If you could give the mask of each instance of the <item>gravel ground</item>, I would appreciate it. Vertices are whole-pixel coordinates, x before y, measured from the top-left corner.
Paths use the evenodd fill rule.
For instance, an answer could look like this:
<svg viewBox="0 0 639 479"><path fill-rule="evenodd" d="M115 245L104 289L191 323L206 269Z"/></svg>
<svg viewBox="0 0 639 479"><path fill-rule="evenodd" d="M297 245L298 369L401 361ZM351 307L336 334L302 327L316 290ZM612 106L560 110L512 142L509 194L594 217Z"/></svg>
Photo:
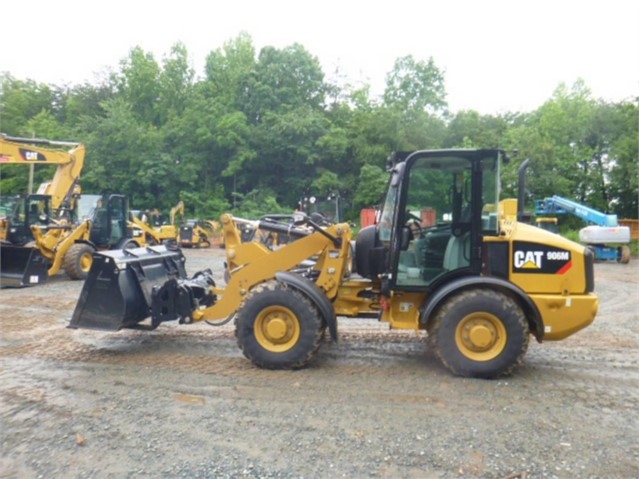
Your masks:
<svg viewBox="0 0 639 479"><path fill-rule="evenodd" d="M244 358L235 343L232 325L218 327L166 324L152 332L128 331L110 333L66 329L82 285L60 275L41 287L0 291L0 478L341 478L639 478L639 260L626 265L596 264L597 291L603 304L593 325L562 342L537 344L532 342L522 367L507 379L488 381L452 377L428 349L421 333L388 330L374 320L340 319L340 343L325 343L311 367L300 371L269 371L256 368ZM185 250L189 272L211 266L220 277L224 252L217 249Z"/></svg>

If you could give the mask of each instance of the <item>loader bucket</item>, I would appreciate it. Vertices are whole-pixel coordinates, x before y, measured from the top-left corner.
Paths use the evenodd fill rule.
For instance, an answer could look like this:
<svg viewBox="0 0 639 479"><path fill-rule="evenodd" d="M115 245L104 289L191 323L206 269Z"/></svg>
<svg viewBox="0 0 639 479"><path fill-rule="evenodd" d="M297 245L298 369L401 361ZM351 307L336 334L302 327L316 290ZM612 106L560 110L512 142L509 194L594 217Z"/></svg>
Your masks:
<svg viewBox="0 0 639 479"><path fill-rule="evenodd" d="M9 245L2 244L0 247L0 288L15 288L35 285L45 283L48 277L48 271L49 265L47 261L37 248Z"/></svg>
<svg viewBox="0 0 639 479"><path fill-rule="evenodd" d="M94 253L93 261L68 327L115 331L125 328L152 329L158 325L146 326L137 324L151 315L152 296L153 288L163 286L168 280L186 278L185 259L180 249L172 250L163 245L143 248L137 248L99 252Z"/></svg>

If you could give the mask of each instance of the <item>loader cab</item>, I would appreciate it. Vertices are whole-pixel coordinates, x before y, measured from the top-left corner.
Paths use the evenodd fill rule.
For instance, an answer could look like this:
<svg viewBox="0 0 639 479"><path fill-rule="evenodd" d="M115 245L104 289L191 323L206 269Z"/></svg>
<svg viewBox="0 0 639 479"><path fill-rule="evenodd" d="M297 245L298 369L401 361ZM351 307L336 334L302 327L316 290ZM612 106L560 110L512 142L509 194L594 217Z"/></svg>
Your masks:
<svg viewBox="0 0 639 479"><path fill-rule="evenodd" d="M128 204L127 197L119 194L111 194L109 195L82 195L78 202L78 218L80 221L91 220L92 224L90 236L90 240L98 249L108 249L123 245L127 239L131 237L131 233L128 227Z"/></svg>
<svg viewBox="0 0 639 479"><path fill-rule="evenodd" d="M482 267L482 244L484 235L498 235L497 207L499 200L499 182L500 166L505 156L500 150L431 150L396 154L392 161L393 167L385 201L374 235L375 246L369 248L370 273L382 274L389 289L411 291L429 291L455 277L480 274Z"/></svg>

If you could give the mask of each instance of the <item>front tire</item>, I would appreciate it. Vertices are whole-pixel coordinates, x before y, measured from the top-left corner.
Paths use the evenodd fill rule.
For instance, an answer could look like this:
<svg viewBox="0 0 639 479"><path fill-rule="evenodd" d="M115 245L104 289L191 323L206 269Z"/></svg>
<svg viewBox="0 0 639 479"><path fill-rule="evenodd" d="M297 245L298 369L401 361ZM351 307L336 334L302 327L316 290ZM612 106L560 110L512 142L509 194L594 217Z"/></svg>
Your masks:
<svg viewBox="0 0 639 479"><path fill-rule="evenodd" d="M235 323L236 329L235 333L238 345L246 357L259 367L270 369L297 369L305 367L314 357L321 343L325 328L319 310L309 298L299 291L288 287L283 283L276 281L268 281L252 290L237 312Z"/></svg>
<svg viewBox="0 0 639 479"><path fill-rule="evenodd" d="M456 375L461 376L489 379L507 375L520 363L528 347L529 339L529 327L524 313L512 298L500 292L483 289L475 289L462 292L447 300L434 317L431 333L436 353L444 365Z"/></svg>
<svg viewBox="0 0 639 479"><path fill-rule="evenodd" d="M75 243L67 251L64 258L63 266L67 274L71 279L78 280L83 280L87 277L93 261L94 248L88 244L82 243Z"/></svg>

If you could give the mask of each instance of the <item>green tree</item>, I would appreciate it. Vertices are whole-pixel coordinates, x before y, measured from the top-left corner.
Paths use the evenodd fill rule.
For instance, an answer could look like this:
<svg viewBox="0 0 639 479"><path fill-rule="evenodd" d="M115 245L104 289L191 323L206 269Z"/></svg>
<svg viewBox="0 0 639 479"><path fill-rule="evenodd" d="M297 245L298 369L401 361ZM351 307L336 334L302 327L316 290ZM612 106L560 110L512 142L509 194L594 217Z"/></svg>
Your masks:
<svg viewBox="0 0 639 479"><path fill-rule="evenodd" d="M139 117L132 111L132 107L121 98L104 103L103 107L107 113L104 118L95 119L84 125L87 132L87 155L84 174L82 179L83 191L96 193L111 192L124 194L128 196L133 207L138 209L155 207L161 210L169 209L175 204L179 195L180 184L176 181L176 172L179 168L176 159L164 151L162 136L157 128L140 121Z"/></svg>
<svg viewBox="0 0 639 479"><path fill-rule="evenodd" d="M0 132L14 136L33 137L35 133L29 130L27 123L33 117L44 111L51 111L54 101L54 95L51 87L31 80L24 81L16 79L7 73L0 75Z"/></svg>
<svg viewBox="0 0 639 479"><path fill-rule="evenodd" d="M171 54L163 60L163 68L159 75L158 81L159 83L158 110L161 125L165 123L175 116L179 116L184 112L193 87L193 83L195 72L189 65L188 53L183 43L177 43L171 49Z"/></svg>
<svg viewBox="0 0 639 479"><path fill-rule="evenodd" d="M408 113L413 112L429 112L435 114L441 114L445 112L447 106L444 76L435 63L432 57L426 62L416 61L411 54L397 59L391 72L387 73L384 95L384 104L390 108Z"/></svg>
<svg viewBox="0 0 639 479"><path fill-rule="evenodd" d="M254 73L247 78L245 84L246 94L242 109L246 114L250 123L259 123L267 112L279 111L283 112L304 107L312 110L323 109L324 93L323 73L318 59L305 50L299 43L282 49L277 49L273 47L264 47L260 52Z"/></svg>
<svg viewBox="0 0 639 479"><path fill-rule="evenodd" d="M248 86L253 82L256 66L256 53L250 36L245 32L241 32L237 37L225 43L223 47L212 52L207 56L205 65L206 83L210 88L210 94L226 105L228 109L242 110L242 106L246 105L251 94Z"/></svg>
<svg viewBox="0 0 639 479"><path fill-rule="evenodd" d="M354 207L356 211L376 205L380 205L383 201L387 183L388 183L388 175L379 167L372 165L363 165L360 171L358 187L354 200Z"/></svg>
<svg viewBox="0 0 639 479"><path fill-rule="evenodd" d="M603 141L607 146L606 150L599 160L607 167L603 178L608 182L607 191L610 211L617 214L620 218L639 219L639 156L637 148L637 127L639 123L639 107L637 103L621 103L612 105L601 103L599 108L598 123L607 130Z"/></svg>
<svg viewBox="0 0 639 479"><path fill-rule="evenodd" d="M131 111L144 121L156 125L160 119L158 108L161 89L160 76L161 70L152 53L145 52L139 47L135 47L130 52L128 58L121 61L121 70L117 80L117 85L119 93L131 107Z"/></svg>

